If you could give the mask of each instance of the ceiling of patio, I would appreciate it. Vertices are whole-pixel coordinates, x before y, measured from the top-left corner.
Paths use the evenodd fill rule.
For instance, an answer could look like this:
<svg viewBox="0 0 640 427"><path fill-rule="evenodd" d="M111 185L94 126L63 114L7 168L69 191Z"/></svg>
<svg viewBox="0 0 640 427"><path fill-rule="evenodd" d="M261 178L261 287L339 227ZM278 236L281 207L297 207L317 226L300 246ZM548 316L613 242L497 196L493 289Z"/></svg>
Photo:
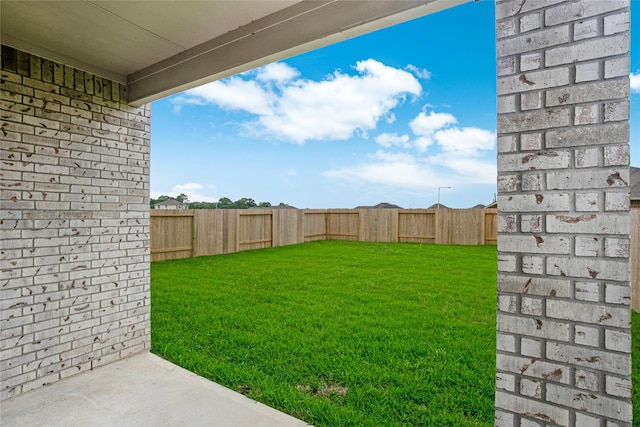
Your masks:
<svg viewBox="0 0 640 427"><path fill-rule="evenodd" d="M209 82L336 42L435 12L470 0L315 0L175 1L137 0L25 1L2 0L0 4L1 38L3 44L84 70L128 85L129 102L138 105Z"/></svg>

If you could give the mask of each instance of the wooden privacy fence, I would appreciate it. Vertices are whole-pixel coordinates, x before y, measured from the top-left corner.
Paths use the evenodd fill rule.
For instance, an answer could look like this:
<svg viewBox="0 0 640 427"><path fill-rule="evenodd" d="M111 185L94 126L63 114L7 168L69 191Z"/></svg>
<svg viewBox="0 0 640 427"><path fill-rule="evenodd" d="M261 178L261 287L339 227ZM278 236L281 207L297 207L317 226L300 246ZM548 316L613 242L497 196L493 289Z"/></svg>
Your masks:
<svg viewBox="0 0 640 427"><path fill-rule="evenodd" d="M246 250L288 245L319 240L347 240L373 242L417 242L424 243L474 245L497 244L497 209L407 209L350 209L309 210L287 209L252 209L248 210L189 210L185 211L151 210L151 260L156 261L231 253Z"/></svg>

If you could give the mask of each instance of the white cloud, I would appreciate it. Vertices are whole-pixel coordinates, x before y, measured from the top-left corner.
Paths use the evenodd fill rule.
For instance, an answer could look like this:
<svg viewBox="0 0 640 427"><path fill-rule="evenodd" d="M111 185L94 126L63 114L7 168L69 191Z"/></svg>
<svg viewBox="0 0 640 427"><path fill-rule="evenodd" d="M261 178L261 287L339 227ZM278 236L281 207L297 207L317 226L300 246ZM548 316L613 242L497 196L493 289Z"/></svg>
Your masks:
<svg viewBox="0 0 640 427"><path fill-rule="evenodd" d="M163 195L167 195L171 197L175 197L182 193L187 195L190 202L209 202L216 201L220 198L212 193L216 186L210 185L204 185L199 183L189 182L188 183L175 185L171 190L162 192L151 192L151 198L157 198Z"/></svg>
<svg viewBox="0 0 640 427"><path fill-rule="evenodd" d="M258 69L257 76L256 78L261 81L266 82L272 81L279 85L282 85L291 81L300 75L299 71L292 67L282 62L277 62L262 67Z"/></svg>
<svg viewBox="0 0 640 427"><path fill-rule="evenodd" d="M636 71L638 72L632 73L630 75L630 81L631 91L634 92L639 93L640 91L640 71Z"/></svg>
<svg viewBox="0 0 640 427"><path fill-rule="evenodd" d="M404 68L414 74L416 77L427 80L431 78L431 72L430 72L426 69L422 69L410 64Z"/></svg>
<svg viewBox="0 0 640 427"><path fill-rule="evenodd" d="M361 164L351 168L347 168L327 171L323 174L328 177L346 180L364 181L365 182L399 187L422 188L427 188L436 187L442 184L443 178L428 168L421 164L416 157L406 153L391 153L382 151L378 151L373 155L370 163Z"/></svg>
<svg viewBox="0 0 640 427"><path fill-rule="evenodd" d="M376 142L384 147L398 146L405 147L410 147L409 142L409 136L405 134L403 135L399 135L396 133L388 134L390 133L382 133L376 137Z"/></svg>
<svg viewBox="0 0 640 427"><path fill-rule="evenodd" d="M446 185L454 185L465 186L479 184L496 184L496 168L495 155L492 151L496 143L496 133L475 127L460 128L454 125L458 121L452 114L431 111L421 113L408 123L416 138L412 140L408 134L384 133L376 136L376 142L388 150L379 151L366 162L349 167L325 172L326 177L385 185L398 188L431 189ZM391 150L415 148L416 154Z"/></svg>
<svg viewBox="0 0 640 427"><path fill-rule="evenodd" d="M252 74L245 74L209 84L186 92L177 102L190 102L214 104L226 109L242 110L258 116L253 125L254 132L269 134L298 143L303 143L308 140L344 140L359 132L366 135L367 131L375 129L380 119L394 120L391 110L401 103L407 95L419 96L422 88L415 76L406 71L388 66L372 59L357 62L355 67L356 75L348 75L339 71L320 81L295 79L298 71L284 64L274 64L258 69ZM274 87L268 81L276 81L280 86ZM256 80L247 80L251 75L256 75Z"/></svg>
<svg viewBox="0 0 640 427"><path fill-rule="evenodd" d="M440 130L435 133L434 138L437 144L441 146L444 152L456 156L466 156L475 157L480 155L480 151L485 150L491 150L495 146L496 134L486 130L473 127L459 128L455 127L448 129Z"/></svg>
<svg viewBox="0 0 640 427"><path fill-rule="evenodd" d="M423 111L409 123L411 130L418 136L430 137L438 130L450 125L457 123L456 119L453 115L446 113L437 113L432 111L427 114Z"/></svg>
<svg viewBox="0 0 640 427"><path fill-rule="evenodd" d="M237 77L232 77L221 81L217 81L186 91L184 95L178 98L175 102L201 105L210 104L214 104L224 109L234 110L243 110L255 115L270 114L273 109L274 95L254 81L247 81Z"/></svg>

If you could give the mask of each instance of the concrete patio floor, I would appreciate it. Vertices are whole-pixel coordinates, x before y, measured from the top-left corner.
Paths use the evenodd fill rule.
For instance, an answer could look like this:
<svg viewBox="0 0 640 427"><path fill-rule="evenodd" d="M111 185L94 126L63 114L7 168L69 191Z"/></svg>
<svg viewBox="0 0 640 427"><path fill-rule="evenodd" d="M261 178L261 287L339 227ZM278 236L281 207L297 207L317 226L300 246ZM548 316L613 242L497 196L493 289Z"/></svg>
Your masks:
<svg viewBox="0 0 640 427"><path fill-rule="evenodd" d="M0 402L0 423L3 427L50 426L90 426L94 427L105 426L131 427L136 426L204 426L237 427L302 427L308 424L221 386L149 353L145 352L131 357L57 382Z"/></svg>

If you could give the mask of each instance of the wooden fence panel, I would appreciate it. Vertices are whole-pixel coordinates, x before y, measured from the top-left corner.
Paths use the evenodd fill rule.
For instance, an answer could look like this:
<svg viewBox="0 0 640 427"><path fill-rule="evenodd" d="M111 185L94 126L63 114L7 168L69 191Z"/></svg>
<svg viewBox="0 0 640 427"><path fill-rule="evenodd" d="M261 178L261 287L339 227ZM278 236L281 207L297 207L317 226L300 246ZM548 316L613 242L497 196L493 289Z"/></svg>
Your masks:
<svg viewBox="0 0 640 427"><path fill-rule="evenodd" d="M348 240L357 241L360 235L359 230L359 212L352 210L329 210L326 215L327 221L327 239L336 240Z"/></svg>
<svg viewBox="0 0 640 427"><path fill-rule="evenodd" d="M398 210L398 242L405 242L430 243L435 243L436 232L435 217L435 210Z"/></svg>
<svg viewBox="0 0 640 427"><path fill-rule="evenodd" d="M497 209L488 209L490 208L484 210L484 240L483 244L488 245L497 245Z"/></svg>
<svg viewBox="0 0 640 427"><path fill-rule="evenodd" d="M497 209L478 209L458 210L444 209L426 210L422 209L406 210L391 209L325 210L270 209L250 210L224 210L175 211L165 210L151 211L151 245L152 261L237 252L241 250L255 249L328 239L379 242L412 242L446 244L495 244L497 240ZM638 282L637 262L632 264L636 269L634 284ZM632 250L640 245L634 242Z"/></svg>
<svg viewBox="0 0 640 427"><path fill-rule="evenodd" d="M281 246L295 244L304 242L303 211L296 209L272 209L273 233L273 246Z"/></svg>
<svg viewBox="0 0 640 427"><path fill-rule="evenodd" d="M259 210L249 210L239 213L238 226L238 246L239 250L244 250L268 248L273 246L273 234L272 215L271 211Z"/></svg>
<svg viewBox="0 0 640 427"><path fill-rule="evenodd" d="M151 239L151 261L158 261L187 258L194 256L193 245L194 236L193 221L194 214L192 210L184 211L179 211L165 211L158 213L151 211L151 224L150 229Z"/></svg>
<svg viewBox="0 0 640 427"><path fill-rule="evenodd" d="M194 224L195 228L194 233L194 256L202 256L224 254L224 218L222 210L215 210L203 209L194 211Z"/></svg>
<svg viewBox="0 0 640 427"><path fill-rule="evenodd" d="M359 240L369 242L398 242L398 209L359 209Z"/></svg>
<svg viewBox="0 0 640 427"><path fill-rule="evenodd" d="M327 240L327 210L305 210L303 213L303 219L304 241L307 242L318 240Z"/></svg>
<svg viewBox="0 0 640 427"><path fill-rule="evenodd" d="M631 284L632 307L636 312L640 312L640 208L634 208L630 210L630 221L631 225L630 240L630 254Z"/></svg>

